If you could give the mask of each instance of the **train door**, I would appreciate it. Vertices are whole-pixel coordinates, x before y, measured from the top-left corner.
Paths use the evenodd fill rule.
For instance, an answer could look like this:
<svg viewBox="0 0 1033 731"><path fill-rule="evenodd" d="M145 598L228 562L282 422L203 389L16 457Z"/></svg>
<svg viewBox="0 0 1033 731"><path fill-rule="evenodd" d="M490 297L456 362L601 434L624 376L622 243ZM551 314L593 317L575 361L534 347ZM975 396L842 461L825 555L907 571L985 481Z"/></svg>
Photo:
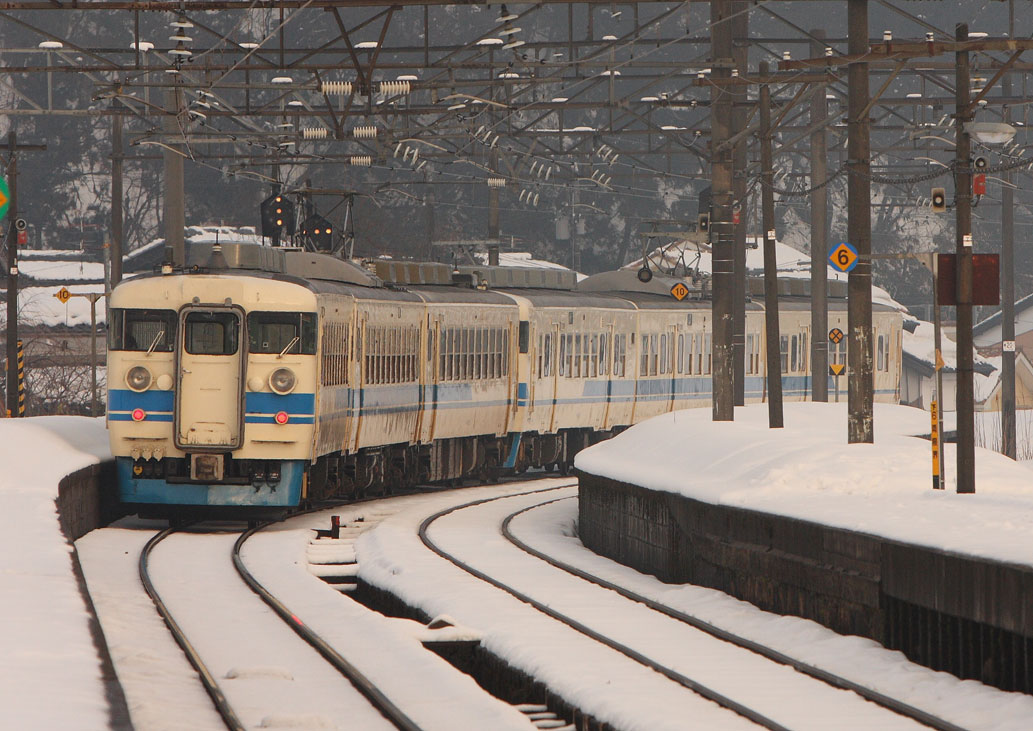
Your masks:
<svg viewBox="0 0 1033 731"><path fill-rule="evenodd" d="M175 445L180 448L196 447L234 449L241 446L243 430L243 355L244 329L243 311L233 307L187 307L180 311L179 331L181 335L178 351L175 421Z"/></svg>
<svg viewBox="0 0 1033 731"><path fill-rule="evenodd" d="M442 326L441 319L435 319L431 328L429 328L428 335L432 341L432 361L428 370L428 380L424 392L424 401L423 408L426 413L427 427L424 438L428 443L435 438L435 429L438 412L438 385L445 376L445 354L443 333L447 332Z"/></svg>
<svg viewBox="0 0 1033 731"><path fill-rule="evenodd" d="M668 394L666 412L672 411L674 407L675 396L677 380L676 375L676 368L677 364L676 351L678 340L678 326L669 326L667 329L667 345L666 352L661 355L665 360L669 378L667 380Z"/></svg>

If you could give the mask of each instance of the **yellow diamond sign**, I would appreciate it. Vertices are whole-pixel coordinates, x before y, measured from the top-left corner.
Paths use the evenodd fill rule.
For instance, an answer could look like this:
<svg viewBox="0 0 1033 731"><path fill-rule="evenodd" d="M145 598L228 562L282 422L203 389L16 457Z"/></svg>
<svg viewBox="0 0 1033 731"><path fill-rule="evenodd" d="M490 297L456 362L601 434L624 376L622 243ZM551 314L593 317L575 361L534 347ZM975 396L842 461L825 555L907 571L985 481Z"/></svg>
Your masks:
<svg viewBox="0 0 1033 731"><path fill-rule="evenodd" d="M680 302L688 296L690 290L684 283L678 282L671 288L670 292L673 297Z"/></svg>
<svg viewBox="0 0 1033 731"><path fill-rule="evenodd" d="M65 287L61 287L61 289L53 295L63 303L67 303L71 296L70 291Z"/></svg>
<svg viewBox="0 0 1033 731"><path fill-rule="evenodd" d="M828 257L829 262L835 269L845 273L850 271L856 266L858 259L858 254L855 248L850 244L846 242L841 242L832 249Z"/></svg>

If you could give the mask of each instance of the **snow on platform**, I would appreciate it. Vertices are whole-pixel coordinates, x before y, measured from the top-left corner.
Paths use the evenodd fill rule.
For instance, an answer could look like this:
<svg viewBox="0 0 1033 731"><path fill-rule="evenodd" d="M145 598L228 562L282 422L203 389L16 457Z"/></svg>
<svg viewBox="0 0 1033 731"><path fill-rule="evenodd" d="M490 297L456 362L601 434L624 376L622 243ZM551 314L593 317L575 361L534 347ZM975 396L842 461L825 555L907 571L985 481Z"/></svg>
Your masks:
<svg viewBox="0 0 1033 731"><path fill-rule="evenodd" d="M680 411L654 418L577 454L575 466L584 472L721 505L752 509L948 551L1033 566L1033 482L1030 467L984 449L976 448L976 495L956 494L954 445L946 445L947 490L932 490L930 441L912 435L929 434L928 412L905 406L875 404L875 444L847 444L847 404L787 403L784 429L768 429L767 404L736 408L734 422L713 422L709 408Z"/></svg>
<svg viewBox="0 0 1033 731"><path fill-rule="evenodd" d="M0 626L0 727L9 729L108 728L109 718L100 662L89 628L90 617L73 570L72 546L61 532L56 505L59 481L65 476L110 456L103 419L66 416L50 416L25 419L0 419L0 440L3 468L0 478L0 552L5 557L0 575L0 596L4 597L4 621Z"/></svg>

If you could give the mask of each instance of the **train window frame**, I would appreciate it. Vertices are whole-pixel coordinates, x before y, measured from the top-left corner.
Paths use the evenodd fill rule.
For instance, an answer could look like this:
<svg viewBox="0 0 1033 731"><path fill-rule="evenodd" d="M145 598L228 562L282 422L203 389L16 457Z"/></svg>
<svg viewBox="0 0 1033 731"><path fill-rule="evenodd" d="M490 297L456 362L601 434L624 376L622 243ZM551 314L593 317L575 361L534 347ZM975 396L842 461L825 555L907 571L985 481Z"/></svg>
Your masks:
<svg viewBox="0 0 1033 731"><path fill-rule="evenodd" d="M669 352L668 333L663 333L660 337L660 358L659 373L662 375L666 375L669 370Z"/></svg>
<svg viewBox="0 0 1033 731"><path fill-rule="evenodd" d="M111 351L147 352L161 330L157 328L153 335L140 338L133 335L133 347L126 347L126 337L125 330L127 313L137 313L131 316L140 318L133 324L146 322L165 325L164 335L155 346L152 352L169 353L173 352L178 334L178 317L176 311L151 308L113 308L111 313L107 347Z"/></svg>
<svg viewBox="0 0 1033 731"><path fill-rule="evenodd" d="M242 318L236 310L216 310L190 309L183 314L182 323L183 348L185 353L196 356L232 356L237 354L240 350ZM199 340L194 339L194 328L200 325L209 325L218 324L222 326L223 332L221 336L222 346L217 349L205 350L194 349L199 344ZM197 322L199 318L210 318L209 320ZM206 340L209 335L202 335ZM226 327L232 323L231 329Z"/></svg>
<svg viewBox="0 0 1033 731"><path fill-rule="evenodd" d="M599 376L609 376L609 359L608 344L609 334L604 332L599 335Z"/></svg>
<svg viewBox="0 0 1033 731"><path fill-rule="evenodd" d="M876 363L878 371L888 371L887 357L887 347L886 349L887 340L885 334L879 334L876 339L877 349L877 361Z"/></svg>
<svg viewBox="0 0 1033 731"><path fill-rule="evenodd" d="M576 333L574 336L573 361L572 376L575 378L581 378L582 333Z"/></svg>
<svg viewBox="0 0 1033 731"><path fill-rule="evenodd" d="M789 363L789 372L798 372L799 368L799 337L796 333L790 336Z"/></svg>
<svg viewBox="0 0 1033 731"><path fill-rule="evenodd" d="M706 367L705 374L709 376L712 372L713 361L712 340L712 333L706 332L703 336L703 354L705 358Z"/></svg>

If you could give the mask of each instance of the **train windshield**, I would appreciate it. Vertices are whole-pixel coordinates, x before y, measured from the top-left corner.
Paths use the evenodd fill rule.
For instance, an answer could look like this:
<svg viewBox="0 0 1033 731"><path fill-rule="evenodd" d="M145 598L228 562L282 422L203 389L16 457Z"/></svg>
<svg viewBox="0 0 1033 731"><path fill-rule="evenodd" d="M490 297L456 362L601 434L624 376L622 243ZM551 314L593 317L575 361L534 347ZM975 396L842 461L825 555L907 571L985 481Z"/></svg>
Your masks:
<svg viewBox="0 0 1033 731"><path fill-rule="evenodd" d="M119 308L111 310L108 349L113 350L155 352L171 352L175 341L176 323L176 313L171 310L143 309L126 309Z"/></svg>
<svg viewBox="0 0 1033 731"><path fill-rule="evenodd" d="M236 313L228 311L195 311L187 313L184 322L184 347L187 353L194 355L233 355L238 351L239 331L239 319Z"/></svg>
<svg viewBox="0 0 1033 731"><path fill-rule="evenodd" d="M286 312L250 312L247 323L250 353L262 354L277 354L284 353L313 355L316 351L316 315L312 313Z"/></svg>

